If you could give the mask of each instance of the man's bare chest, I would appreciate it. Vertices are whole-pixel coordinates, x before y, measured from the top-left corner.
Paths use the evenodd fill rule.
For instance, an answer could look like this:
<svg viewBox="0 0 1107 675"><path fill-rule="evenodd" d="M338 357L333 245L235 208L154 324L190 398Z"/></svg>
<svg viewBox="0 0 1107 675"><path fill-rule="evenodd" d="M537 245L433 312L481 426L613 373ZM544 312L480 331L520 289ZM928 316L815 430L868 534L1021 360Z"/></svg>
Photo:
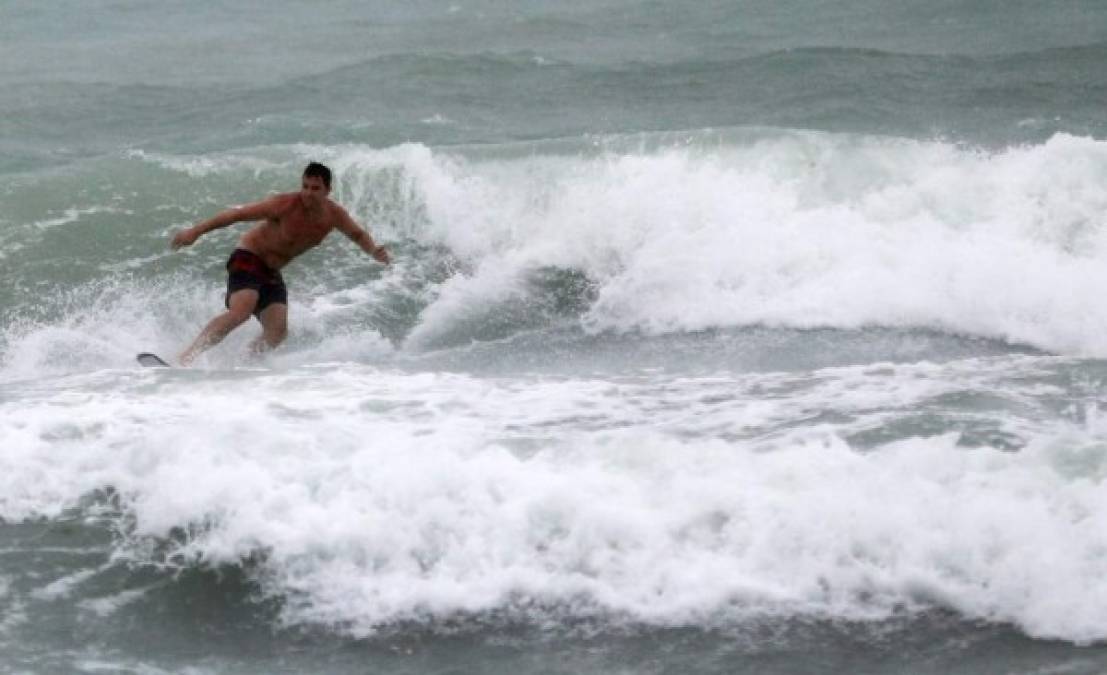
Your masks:
<svg viewBox="0 0 1107 675"><path fill-rule="evenodd" d="M281 239L291 244L312 244L317 243L327 236L334 228L330 220L324 217L313 218L296 213L283 215L274 225Z"/></svg>

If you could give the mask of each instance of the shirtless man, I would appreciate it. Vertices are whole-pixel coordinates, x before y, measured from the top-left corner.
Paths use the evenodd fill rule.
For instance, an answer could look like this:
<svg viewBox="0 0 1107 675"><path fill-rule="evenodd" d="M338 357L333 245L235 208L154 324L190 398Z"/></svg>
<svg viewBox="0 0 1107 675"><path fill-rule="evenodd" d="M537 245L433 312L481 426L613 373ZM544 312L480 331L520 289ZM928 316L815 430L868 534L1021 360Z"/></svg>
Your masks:
<svg viewBox="0 0 1107 675"><path fill-rule="evenodd" d="M300 192L276 195L259 202L226 210L174 235L170 244L174 250L191 245L203 234L242 221L263 221L242 235L227 264L228 280L225 301L227 311L212 319L193 342L179 357L181 365L188 365L203 351L217 344L253 314L262 323L263 333L251 345L255 351L276 348L287 336L287 292L279 270L299 255L316 246L334 229L343 233L379 262L388 264L392 261L386 248L375 244L371 236L352 219L345 209L329 199L332 173L326 166L313 162L304 169Z"/></svg>

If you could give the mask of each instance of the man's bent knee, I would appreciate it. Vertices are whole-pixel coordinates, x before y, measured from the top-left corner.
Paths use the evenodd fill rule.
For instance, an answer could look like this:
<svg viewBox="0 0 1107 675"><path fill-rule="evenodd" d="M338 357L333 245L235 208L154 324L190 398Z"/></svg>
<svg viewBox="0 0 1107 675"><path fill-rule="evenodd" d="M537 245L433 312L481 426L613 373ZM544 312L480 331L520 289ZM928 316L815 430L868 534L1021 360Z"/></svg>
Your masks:
<svg viewBox="0 0 1107 675"><path fill-rule="evenodd" d="M264 339L269 348L276 348L286 340L287 336L287 331L283 331L278 333L268 333L264 334Z"/></svg>
<svg viewBox="0 0 1107 675"><path fill-rule="evenodd" d="M244 311L241 309L231 307L233 308L226 311L222 316L227 325L231 328L235 328L249 320L252 315L248 310Z"/></svg>

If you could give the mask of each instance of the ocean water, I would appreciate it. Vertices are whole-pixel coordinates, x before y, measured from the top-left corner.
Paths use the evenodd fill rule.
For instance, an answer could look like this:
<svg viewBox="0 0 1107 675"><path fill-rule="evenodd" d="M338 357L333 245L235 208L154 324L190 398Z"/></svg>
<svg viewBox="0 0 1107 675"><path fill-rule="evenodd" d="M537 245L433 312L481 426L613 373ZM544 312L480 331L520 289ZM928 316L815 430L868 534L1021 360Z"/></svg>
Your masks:
<svg viewBox="0 0 1107 675"><path fill-rule="evenodd" d="M830 0L451 2L15 2L0 4L0 672L23 673L1066 673L1107 673L1107 4L1097 0ZM225 207L297 187L302 165L316 159L335 169L334 197L393 250L395 265L383 269L337 234L288 266L291 338L278 352L249 356L257 324L245 326L188 369L140 369L135 352L178 353L222 306L225 260L245 224L209 234L188 250L170 252L169 236Z"/></svg>

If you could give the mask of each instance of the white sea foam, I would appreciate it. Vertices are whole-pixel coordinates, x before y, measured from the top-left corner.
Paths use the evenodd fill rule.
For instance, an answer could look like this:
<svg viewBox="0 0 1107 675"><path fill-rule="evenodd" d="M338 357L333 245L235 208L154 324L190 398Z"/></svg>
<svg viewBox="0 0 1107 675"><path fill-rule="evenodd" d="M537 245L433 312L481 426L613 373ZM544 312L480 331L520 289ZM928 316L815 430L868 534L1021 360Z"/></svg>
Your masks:
<svg viewBox="0 0 1107 675"><path fill-rule="evenodd" d="M122 213L127 214L131 213L130 211L100 206L94 206L82 209L74 208L65 209L62 215L49 218L34 222L31 226L38 230L43 231L58 227L69 225L76 223L86 216L107 213Z"/></svg>
<svg viewBox="0 0 1107 675"><path fill-rule="evenodd" d="M129 157L148 162L169 170L182 172L194 178L203 178L215 175L237 174L246 171L256 175L264 172L279 171L285 168L280 164L254 155L230 154L190 156L175 155L139 150L132 150L127 153Z"/></svg>
<svg viewBox="0 0 1107 675"><path fill-rule="evenodd" d="M763 131L729 139L705 135L649 144L609 138L599 146L571 144L446 152L412 144L386 149L310 146L260 149L261 160L237 155L172 158L142 154L139 158L205 178L211 170L226 176L288 162L287 154L329 161L336 171L336 197L383 239L400 246L397 265L387 274L365 280L365 262L345 240L289 270L296 291L293 336L309 334L322 360L382 352L383 342L348 342L350 306L420 312L411 322L404 318L404 347L417 350L470 339L508 304L527 306L533 272L550 267L581 271L593 285L580 321L587 330L677 333L715 327L758 325L855 329L871 326L914 327L1007 340L1065 354L1107 356L1107 315L1098 290L1107 286L1107 191L1101 178L1107 171L1107 143L1060 135L1047 143L989 153L940 143L798 132ZM112 275L72 292L86 300L66 309L65 318L41 325L3 324L3 379L121 365L125 357L109 344L177 352L220 306L221 285L209 273L191 269L153 284ZM99 264L106 275L163 264L163 258L146 254ZM448 279L426 278L444 249L456 259L458 272ZM303 290L304 269L325 259L331 271ZM406 257L405 241L427 246ZM219 364L223 350L206 357ZM228 347L241 354L235 335Z"/></svg>
<svg viewBox="0 0 1107 675"><path fill-rule="evenodd" d="M53 600L67 596L83 583L103 571L106 567L96 569L84 569L55 580L43 587L32 591L31 596L38 600Z"/></svg>
<svg viewBox="0 0 1107 675"><path fill-rule="evenodd" d="M367 221L381 224L387 235L444 244L473 265L469 274L450 280L413 335L415 343L441 332L480 303L493 303L515 291L524 272L548 264L581 270L597 283L598 298L583 321L592 330L686 331L715 326L762 324L807 327L919 326L1010 340L1064 353L1107 355L1107 314L1100 293L1107 284L1107 142L1061 135L1042 145L986 152L941 143L803 133L782 133L742 143L581 156L541 156L470 160L412 145L386 150L328 149L341 178L337 194Z"/></svg>
<svg viewBox="0 0 1107 675"><path fill-rule="evenodd" d="M380 334L344 323L343 315L391 295L421 307L408 346L434 345L473 317L528 297L527 275L546 267L578 269L594 282L595 298L581 319L589 330L666 333L756 323L801 327L917 326L1022 341L1059 352L1107 354L1098 289L1103 282L1106 145L1087 139L1057 137L1045 145L985 154L939 143L778 132L735 143L569 154L444 154L424 147L295 149L331 161L338 174L338 197L388 241L457 257L458 274L419 285L423 260L404 260L383 277L348 276L338 255L322 271L302 269L316 289L295 306L292 344L254 369L233 368L254 331L241 330L194 369L157 372L133 369L133 344L172 355L221 301L221 287L169 273L155 284L124 274L71 290L54 319L14 318L4 323L0 408L0 519L55 516L108 485L119 495L133 539L115 553L148 560L145 536L176 547L169 564L256 562L264 589L284 597L288 621L336 623L360 634L397 621L433 621L468 612L564 612L574 616L616 615L644 623L703 625L763 614L871 617L936 603L972 618L1013 623L1031 635L1080 642L1107 640L1107 586L1101 578L1107 544L1107 456L1097 383L1089 376L1084 413L1057 413L1058 402L1081 394L1063 373L1073 362L1043 355L964 360L945 364L879 364L798 372L682 377L661 372L605 379L520 376L504 379L327 365L331 361L377 362L394 347ZM70 577L39 593L63 598L81 579ZM986 432L1013 439L1015 453L979 439Z"/></svg>
<svg viewBox="0 0 1107 675"><path fill-rule="evenodd" d="M359 634L396 621L427 621L462 613L556 611L584 617L612 613L643 623L704 625L770 613L866 618L935 603L974 618L1014 623L1032 635L1081 642L1107 639L1107 587L1101 575L1107 543L1107 453L1094 419L1086 425L1011 420L1027 445L1018 453L961 445L956 430L928 438L910 434L861 453L842 440L850 434L909 417L932 401L964 391L998 392L1019 406L1056 393L1038 373L1040 356L930 365L840 368L810 374L610 381L555 378L496 380L430 373L407 375L354 366L304 368L283 373L243 372L204 378L148 371L121 380L109 371L68 383L62 392L34 388L0 407L0 518L56 514L96 488L113 485L133 519L133 534L167 540L176 528L193 533L169 559L177 564L235 564L260 552L264 588L287 598L287 620L342 625ZM843 421L812 424L809 419L828 409ZM130 553L142 560L150 550L139 545Z"/></svg>
<svg viewBox="0 0 1107 675"><path fill-rule="evenodd" d="M175 274L144 284L125 274L114 273L102 281L77 288L50 300L63 307L62 316L51 319L9 319L0 335L4 349L0 354L0 382L32 379L132 364L137 351L155 351L171 355L183 349L184 336L195 334L218 306L219 300L209 288L199 287ZM238 345L246 336L233 337L231 344Z"/></svg>
<svg viewBox="0 0 1107 675"><path fill-rule="evenodd" d="M106 617L113 614L123 607L141 599L150 591L152 587L126 590L109 596L93 598L86 598L78 603L79 607L100 617Z"/></svg>

